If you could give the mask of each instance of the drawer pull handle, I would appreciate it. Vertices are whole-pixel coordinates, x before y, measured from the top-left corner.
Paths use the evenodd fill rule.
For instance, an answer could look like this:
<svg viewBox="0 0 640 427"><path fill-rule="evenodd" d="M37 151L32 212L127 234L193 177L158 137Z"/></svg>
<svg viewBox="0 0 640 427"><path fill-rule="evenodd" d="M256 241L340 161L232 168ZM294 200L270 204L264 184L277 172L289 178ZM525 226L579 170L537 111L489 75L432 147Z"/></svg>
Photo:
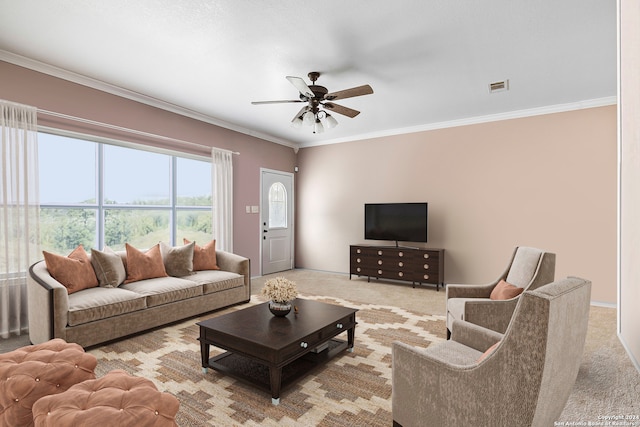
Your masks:
<svg viewBox="0 0 640 427"><path fill-rule="evenodd" d="M403 257L404 253L403 255L403 252L400 252L398 253L399 257Z"/></svg>
<svg viewBox="0 0 640 427"><path fill-rule="evenodd" d="M428 264L424 264L424 269L429 269L429 265Z"/></svg>
<svg viewBox="0 0 640 427"><path fill-rule="evenodd" d="M343 328L343 324L339 323L335 326L339 329L342 329Z"/></svg>
<svg viewBox="0 0 640 427"><path fill-rule="evenodd" d="M382 255L383 253L380 249L378 252L378 255Z"/></svg>
<svg viewBox="0 0 640 427"><path fill-rule="evenodd" d="M378 265L382 265L383 263L383 261L382 260L378 260Z"/></svg>
<svg viewBox="0 0 640 427"><path fill-rule="evenodd" d="M301 348L306 348L308 347L308 343L304 342L301 342L300 345Z"/></svg>
<svg viewBox="0 0 640 427"><path fill-rule="evenodd" d="M399 262L398 265L399 267L403 267L403 262Z"/></svg>
<svg viewBox="0 0 640 427"><path fill-rule="evenodd" d="M429 258L429 254L424 254L424 258L426 259Z"/></svg>
<svg viewBox="0 0 640 427"><path fill-rule="evenodd" d="M357 249L356 252L356 253L360 254L361 253L361 249Z"/></svg>
<svg viewBox="0 0 640 427"><path fill-rule="evenodd" d="M403 277L403 272L400 272L398 273L399 277Z"/></svg>
<svg viewBox="0 0 640 427"><path fill-rule="evenodd" d="M357 258L356 261L357 263L361 263L361 259L359 258Z"/></svg>

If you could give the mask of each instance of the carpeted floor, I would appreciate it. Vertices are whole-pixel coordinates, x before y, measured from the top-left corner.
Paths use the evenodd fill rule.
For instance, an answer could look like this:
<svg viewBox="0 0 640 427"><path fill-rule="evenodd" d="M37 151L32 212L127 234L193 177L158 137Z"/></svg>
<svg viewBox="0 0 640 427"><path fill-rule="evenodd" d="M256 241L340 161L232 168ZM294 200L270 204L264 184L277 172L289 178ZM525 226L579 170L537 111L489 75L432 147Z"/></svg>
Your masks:
<svg viewBox="0 0 640 427"><path fill-rule="evenodd" d="M114 369L123 369L131 374L151 379L163 391L167 391L179 398L181 404L177 419L179 426L229 426L234 425L259 426L310 426L314 425L335 426L388 426L392 424L391 403L391 342L400 341L423 347L445 339L443 316L424 315L392 306L364 304L337 298L310 296L304 298L358 308L354 353L344 352L322 366L318 367L282 393L280 406L272 406L270 394L211 370L204 374L201 368L197 321L222 314L218 312L198 319L194 319L90 350L99 359L95 374L99 377ZM212 346L212 356L221 351ZM261 302L254 296L251 303ZM242 308L238 306L223 312Z"/></svg>
<svg viewBox="0 0 640 427"><path fill-rule="evenodd" d="M174 393L181 401L179 420L180 426L216 425L390 425L390 341L397 340L425 346L444 338L445 328L444 324L445 292L428 285L414 288L405 284L354 278L350 280L348 275L302 270L294 270L252 280L253 293L258 294L265 280L279 274L297 282L300 293L311 298L327 299L359 308L355 351L338 357L322 369L318 369L283 394L280 407L273 407L267 394L210 371L205 375L201 373L198 333L195 319L90 350L99 357L98 376L117 368L152 379L160 389ZM640 374L629 359L616 334L616 311L612 308L591 306L589 328L580 370L572 393L557 425L604 425L608 417L640 417ZM0 341L0 353L28 344L28 336ZM639 419L623 420L624 425L640 425ZM428 319L426 323L418 325L419 319ZM204 317L219 315L222 311Z"/></svg>
<svg viewBox="0 0 640 427"><path fill-rule="evenodd" d="M594 425L607 421L606 417L629 416L629 420L619 419L640 427L640 405L640 373L633 364L616 335L616 309L591 305L588 329L584 352L578 376L572 393L558 421L568 425L586 425L590 422ZM320 272L308 270L292 270L278 274L296 281L301 292L308 294L329 295L353 301L391 305L419 313L441 315L445 314L445 292L441 289L437 292L434 286L426 285L414 288L404 283L371 280L369 284L366 278L353 277L350 281L349 275ZM257 279L252 282L254 293L258 292L268 275Z"/></svg>

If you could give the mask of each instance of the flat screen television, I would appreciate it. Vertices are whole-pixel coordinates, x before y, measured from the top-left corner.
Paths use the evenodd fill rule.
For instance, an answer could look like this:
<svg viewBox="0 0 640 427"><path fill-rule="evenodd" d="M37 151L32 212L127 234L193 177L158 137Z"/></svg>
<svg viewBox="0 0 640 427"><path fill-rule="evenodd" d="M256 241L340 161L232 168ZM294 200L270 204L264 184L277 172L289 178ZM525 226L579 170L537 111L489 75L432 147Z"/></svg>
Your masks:
<svg viewBox="0 0 640 427"><path fill-rule="evenodd" d="M373 203L371 204L365 204L365 239L370 240L374 240L395 241L397 247L399 241L404 242L427 242L427 229L428 207L428 203Z"/></svg>

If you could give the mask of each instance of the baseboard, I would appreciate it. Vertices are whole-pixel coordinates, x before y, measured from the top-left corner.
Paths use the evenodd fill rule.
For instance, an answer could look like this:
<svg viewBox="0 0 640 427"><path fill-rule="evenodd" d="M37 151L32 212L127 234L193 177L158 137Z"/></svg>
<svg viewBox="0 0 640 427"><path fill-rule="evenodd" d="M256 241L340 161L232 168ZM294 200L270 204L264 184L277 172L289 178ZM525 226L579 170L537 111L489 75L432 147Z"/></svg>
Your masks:
<svg viewBox="0 0 640 427"><path fill-rule="evenodd" d="M624 348L633 364L640 374L640 361L637 360L634 356L622 335L618 332L617 335Z"/></svg>

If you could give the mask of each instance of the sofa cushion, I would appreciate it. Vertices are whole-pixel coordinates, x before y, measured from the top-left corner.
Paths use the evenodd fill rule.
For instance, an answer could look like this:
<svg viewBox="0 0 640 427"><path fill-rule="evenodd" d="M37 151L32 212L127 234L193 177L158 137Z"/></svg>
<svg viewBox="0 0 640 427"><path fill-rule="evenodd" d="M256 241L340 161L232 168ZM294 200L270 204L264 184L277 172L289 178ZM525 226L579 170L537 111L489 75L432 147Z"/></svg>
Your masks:
<svg viewBox="0 0 640 427"><path fill-rule="evenodd" d="M99 283L100 287L116 287L122 283L123 283L126 278L126 272L122 258L106 245L102 251L95 249L91 249L91 263L93 267Z"/></svg>
<svg viewBox="0 0 640 427"><path fill-rule="evenodd" d="M179 246L173 247L163 242L160 242L160 248L166 272L169 276L180 277L187 276L193 273L193 259L195 242L190 243L183 246Z"/></svg>
<svg viewBox="0 0 640 427"><path fill-rule="evenodd" d="M453 340L448 340L438 345L432 345L422 351L440 360L445 360L449 363L456 365L470 365L476 363L483 353Z"/></svg>
<svg viewBox="0 0 640 427"><path fill-rule="evenodd" d="M216 241L215 239L201 247L195 243L194 252L194 257L193 262L194 266L194 271L207 270L219 270L219 267L217 266L216 251ZM191 242L187 239L183 239L183 243L187 244Z"/></svg>
<svg viewBox="0 0 640 427"><path fill-rule="evenodd" d="M45 262L50 275L67 288L69 294L85 289L98 286L98 280L88 257L82 245L80 245L70 253L67 257L43 251Z"/></svg>
<svg viewBox="0 0 640 427"><path fill-rule="evenodd" d="M147 307L152 307L203 295L202 286L194 281L179 278L169 277L154 278L121 285L120 288L125 289L146 297Z"/></svg>
<svg viewBox="0 0 640 427"><path fill-rule="evenodd" d="M228 289L244 286L244 276L231 272L220 270L205 270L203 271L197 271L193 274L187 277L188 280L193 281L203 286L203 293L206 294L217 292Z"/></svg>
<svg viewBox="0 0 640 427"><path fill-rule="evenodd" d="M139 310L146 308L146 297L131 291L119 288L115 288L95 287L97 288L86 289L81 292L75 293L69 296L69 305L68 322L69 326L74 326L97 320L103 319Z"/></svg>
<svg viewBox="0 0 640 427"><path fill-rule="evenodd" d="M127 278L124 283L129 283L142 280L168 276L167 275L162 258L159 243L145 252L139 250L125 242L126 256L126 262Z"/></svg>

